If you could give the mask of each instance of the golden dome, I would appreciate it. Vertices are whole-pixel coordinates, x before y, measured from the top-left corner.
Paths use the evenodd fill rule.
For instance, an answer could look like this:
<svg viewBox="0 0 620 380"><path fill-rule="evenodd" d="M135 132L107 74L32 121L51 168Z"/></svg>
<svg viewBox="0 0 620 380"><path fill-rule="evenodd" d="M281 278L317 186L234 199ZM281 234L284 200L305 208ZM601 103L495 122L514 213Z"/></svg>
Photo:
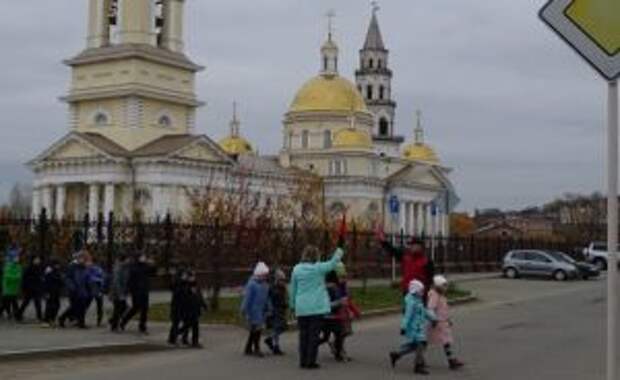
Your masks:
<svg viewBox="0 0 620 380"><path fill-rule="evenodd" d="M440 162L439 158L435 151L429 146L423 143L414 143L406 146L403 152L403 158L410 160L423 161L432 164L439 164Z"/></svg>
<svg viewBox="0 0 620 380"><path fill-rule="evenodd" d="M348 80L336 75L331 76L325 75L321 75L310 80L298 91L290 108L290 112L317 111L323 111L368 112L364 99L354 84Z"/></svg>
<svg viewBox="0 0 620 380"><path fill-rule="evenodd" d="M237 155L251 153L254 151L251 145L248 141L241 137L236 137L230 136L223 139L218 143L223 150L228 154L233 155Z"/></svg>
<svg viewBox="0 0 620 380"><path fill-rule="evenodd" d="M355 148L372 149L373 144L371 139L369 135L365 132L357 129L348 128L340 131L336 133L333 144L334 148Z"/></svg>

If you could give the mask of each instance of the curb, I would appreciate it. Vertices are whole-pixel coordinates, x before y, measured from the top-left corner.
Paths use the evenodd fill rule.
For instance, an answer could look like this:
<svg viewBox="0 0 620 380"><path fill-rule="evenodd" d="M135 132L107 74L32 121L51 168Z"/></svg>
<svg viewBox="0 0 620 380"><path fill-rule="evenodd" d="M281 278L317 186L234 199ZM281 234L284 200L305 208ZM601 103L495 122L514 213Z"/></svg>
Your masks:
<svg viewBox="0 0 620 380"><path fill-rule="evenodd" d="M151 343L141 342L143 343L124 343L104 345L88 345L65 347L54 347L39 349L16 351L11 351L0 353L0 359L2 363L23 361L52 359L61 358L69 358L107 355L111 355L143 353L170 350L171 348L163 344Z"/></svg>

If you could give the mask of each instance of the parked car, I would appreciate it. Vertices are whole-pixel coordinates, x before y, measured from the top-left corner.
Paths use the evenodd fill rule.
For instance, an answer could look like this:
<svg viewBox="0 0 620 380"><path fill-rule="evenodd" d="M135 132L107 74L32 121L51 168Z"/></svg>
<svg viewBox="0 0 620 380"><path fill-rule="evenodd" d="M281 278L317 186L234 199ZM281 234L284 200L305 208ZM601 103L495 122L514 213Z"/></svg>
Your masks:
<svg viewBox="0 0 620 380"><path fill-rule="evenodd" d="M514 250L507 253L503 261L503 272L505 277L513 279L522 276L533 276L550 277L558 281L564 281L568 279L576 279L579 275L579 271L576 266L563 260L557 258L543 250Z"/></svg>
<svg viewBox="0 0 620 380"><path fill-rule="evenodd" d="M566 254L562 252L556 251L548 251L549 254L557 258L575 266L577 268L582 279L586 280L590 278L597 277L600 275L600 270L598 266L582 261L578 261Z"/></svg>
<svg viewBox="0 0 620 380"><path fill-rule="evenodd" d="M584 249L583 253L587 261L595 265L602 271L607 269L608 255L608 251L606 242L591 242L589 246ZM620 261L620 246L617 251L617 255Z"/></svg>

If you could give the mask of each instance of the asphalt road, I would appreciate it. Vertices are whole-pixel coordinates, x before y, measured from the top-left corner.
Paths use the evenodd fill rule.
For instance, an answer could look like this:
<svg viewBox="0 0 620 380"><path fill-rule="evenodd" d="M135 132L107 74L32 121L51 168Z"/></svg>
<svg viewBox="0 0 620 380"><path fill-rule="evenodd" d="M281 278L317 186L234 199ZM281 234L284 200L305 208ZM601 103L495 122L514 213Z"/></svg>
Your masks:
<svg viewBox="0 0 620 380"><path fill-rule="evenodd" d="M468 283L467 287L473 290L483 299L479 302L456 308L454 314L459 343L457 349L468 367L457 373L447 370L439 348L431 348L428 357L432 379L510 380L514 379L547 380L591 380L604 378L605 316L604 281L557 283L549 281L503 280L499 279ZM237 379L267 380L280 379L408 379L412 377L412 361L403 360L395 371L390 368L386 353L399 343L397 317L387 317L358 323L356 328L357 334L348 341L348 350L355 360L347 364L335 363L325 351L320 359L324 368L319 371L308 372L297 369L294 351L296 337L292 333L283 339L289 355L282 358L249 359L240 355L244 337L244 331L227 328L211 329L205 333L206 349L201 351L181 350L160 353L128 356L113 356L16 363L0 366L0 378L4 380L21 379L97 380L120 379L144 380Z"/></svg>

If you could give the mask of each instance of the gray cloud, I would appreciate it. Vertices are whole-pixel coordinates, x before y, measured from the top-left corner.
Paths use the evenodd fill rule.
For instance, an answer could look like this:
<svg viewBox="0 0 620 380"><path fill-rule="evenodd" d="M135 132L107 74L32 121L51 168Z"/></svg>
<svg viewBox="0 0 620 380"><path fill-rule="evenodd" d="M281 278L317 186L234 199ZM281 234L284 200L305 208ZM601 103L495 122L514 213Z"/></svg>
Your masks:
<svg viewBox="0 0 620 380"><path fill-rule="evenodd" d="M401 0L383 0L380 19L385 41L391 51L391 65L394 72L394 94L399 104L397 119L399 132L411 138L415 108L424 109L427 141L437 149L445 163L455 169L452 175L466 209L481 207L518 207L540 203L566 191L592 191L602 187L604 140L604 85L591 70L538 20L536 13L544 1L481 0L416 2ZM352 78L369 19L369 2L357 0L248 0L189 0L188 5L187 55L208 68L198 78L198 95L209 104L198 113L199 131L217 139L226 134L233 98L241 102L242 130L264 153L275 153L280 145L281 120L298 87L317 72L319 64L318 49L325 36L325 12L332 7L337 11L337 38L342 52L343 74ZM7 192L13 182L30 178L22 165L67 131L66 108L55 99L66 91L70 72L60 61L78 53L85 43L86 1L67 0L53 1L26 0L7 3L0 17L0 47L5 53L0 61L0 122L2 127L0 195Z"/></svg>

